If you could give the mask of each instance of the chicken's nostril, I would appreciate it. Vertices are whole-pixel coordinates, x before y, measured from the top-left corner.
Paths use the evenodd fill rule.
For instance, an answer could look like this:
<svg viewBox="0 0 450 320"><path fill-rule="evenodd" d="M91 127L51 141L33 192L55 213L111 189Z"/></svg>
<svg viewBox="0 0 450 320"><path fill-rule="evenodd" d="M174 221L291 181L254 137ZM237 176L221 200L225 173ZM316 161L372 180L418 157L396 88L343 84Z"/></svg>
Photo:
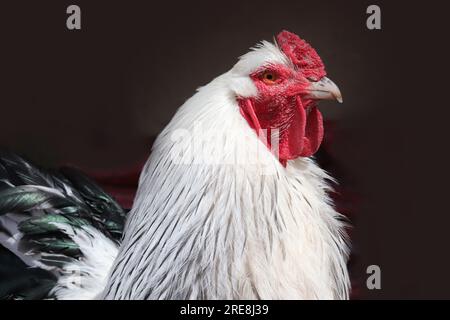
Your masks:
<svg viewBox="0 0 450 320"><path fill-rule="evenodd" d="M311 77L307 77L306 79L311 82L318 82L318 79L316 78Z"/></svg>

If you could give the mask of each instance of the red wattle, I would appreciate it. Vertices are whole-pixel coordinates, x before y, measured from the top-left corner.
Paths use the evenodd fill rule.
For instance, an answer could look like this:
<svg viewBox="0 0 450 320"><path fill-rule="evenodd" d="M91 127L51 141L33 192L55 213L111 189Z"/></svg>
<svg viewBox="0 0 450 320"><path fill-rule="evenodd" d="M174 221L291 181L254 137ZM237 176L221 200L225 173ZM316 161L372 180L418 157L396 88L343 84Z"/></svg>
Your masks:
<svg viewBox="0 0 450 320"><path fill-rule="evenodd" d="M294 159L302 155L305 143L305 130L307 117L306 116L306 112L301 102L300 98L296 98L296 106L294 111L293 109L293 115L287 129L281 133L279 149L279 158L283 160L289 160Z"/></svg>
<svg viewBox="0 0 450 320"><path fill-rule="evenodd" d="M322 116L319 110L316 106L312 106L310 111L308 117L306 124L305 133L305 138L303 138L308 140L308 144L304 146L301 156L308 157L316 153L320 146L324 135L323 122Z"/></svg>
<svg viewBox="0 0 450 320"><path fill-rule="evenodd" d="M296 108L293 117L287 130L282 135L280 142L280 153L279 157L285 161L294 159L300 157L308 157L313 155L319 148L323 138L323 121L321 113L316 106L311 106L308 114L300 98L301 97L296 97Z"/></svg>
<svg viewBox="0 0 450 320"><path fill-rule="evenodd" d="M301 157L308 157L313 155L319 148L323 138L323 122L321 113L316 106L310 106L310 111L307 112L300 98L301 97L295 97L295 107L292 113L292 117L289 122L286 129L281 131L280 135L279 148L278 154L280 163L286 166L287 161ZM251 128L258 132L262 129L268 129L268 133L266 137L264 135L259 137L265 137L264 144L270 148L271 144L270 137L271 128L262 127L255 111L254 103L249 99L244 99L239 101L240 111L243 116L247 121Z"/></svg>

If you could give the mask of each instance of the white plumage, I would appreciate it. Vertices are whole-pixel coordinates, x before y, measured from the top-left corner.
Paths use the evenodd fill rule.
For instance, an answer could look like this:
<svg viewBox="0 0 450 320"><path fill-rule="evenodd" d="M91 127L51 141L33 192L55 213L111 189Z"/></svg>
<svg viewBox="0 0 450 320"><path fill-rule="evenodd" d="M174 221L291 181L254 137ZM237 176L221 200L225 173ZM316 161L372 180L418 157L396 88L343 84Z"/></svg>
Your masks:
<svg viewBox="0 0 450 320"><path fill-rule="evenodd" d="M291 68L291 62L276 45L264 42L242 57L232 69L198 90L196 94L184 103L156 141L140 178L138 193L126 223L123 239L120 248L96 231L88 228L76 235L68 228L67 232L84 253L84 261L66 266L66 270L81 270L85 287L76 289L67 285L71 277L61 277L54 291L58 298L111 299L347 299L349 295L349 280L346 264L348 249L341 215L335 211L329 195L331 178L310 158L291 159L285 168L272 152L262 142L240 113L236 97L254 97L259 93L249 75L259 67L270 64L283 64Z"/></svg>

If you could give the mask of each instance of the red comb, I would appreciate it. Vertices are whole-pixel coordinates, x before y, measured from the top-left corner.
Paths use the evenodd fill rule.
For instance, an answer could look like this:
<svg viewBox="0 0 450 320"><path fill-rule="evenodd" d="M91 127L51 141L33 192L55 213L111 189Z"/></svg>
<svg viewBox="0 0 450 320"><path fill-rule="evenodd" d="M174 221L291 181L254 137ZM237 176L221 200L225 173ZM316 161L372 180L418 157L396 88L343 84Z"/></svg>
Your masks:
<svg viewBox="0 0 450 320"><path fill-rule="evenodd" d="M326 74L322 60L314 49L305 41L301 39L295 34L288 31L282 31L275 37L280 48L293 63L301 70L305 77L309 78L316 81L324 77Z"/></svg>

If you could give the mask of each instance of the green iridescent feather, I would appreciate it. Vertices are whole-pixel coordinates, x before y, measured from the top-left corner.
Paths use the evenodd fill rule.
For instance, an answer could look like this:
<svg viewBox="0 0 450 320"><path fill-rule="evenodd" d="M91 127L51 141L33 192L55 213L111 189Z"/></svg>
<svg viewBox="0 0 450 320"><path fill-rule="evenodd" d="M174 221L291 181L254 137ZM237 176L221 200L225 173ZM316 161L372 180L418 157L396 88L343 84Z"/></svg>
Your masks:
<svg viewBox="0 0 450 320"><path fill-rule="evenodd" d="M46 170L38 167L18 155L0 150L0 234L9 237L14 236L14 229L21 233L20 242L15 249L15 255L0 245L0 298L23 299L45 297L56 281L55 273L64 263L81 257L81 253L77 245L60 229L61 225L69 226L75 231L84 226L91 226L98 230L115 242L119 241L122 235L126 213L114 199L103 191L101 187L77 170L73 168L65 168L55 171ZM16 255L21 252L25 255L38 254L40 261L54 271L50 272L39 268L29 268Z"/></svg>

